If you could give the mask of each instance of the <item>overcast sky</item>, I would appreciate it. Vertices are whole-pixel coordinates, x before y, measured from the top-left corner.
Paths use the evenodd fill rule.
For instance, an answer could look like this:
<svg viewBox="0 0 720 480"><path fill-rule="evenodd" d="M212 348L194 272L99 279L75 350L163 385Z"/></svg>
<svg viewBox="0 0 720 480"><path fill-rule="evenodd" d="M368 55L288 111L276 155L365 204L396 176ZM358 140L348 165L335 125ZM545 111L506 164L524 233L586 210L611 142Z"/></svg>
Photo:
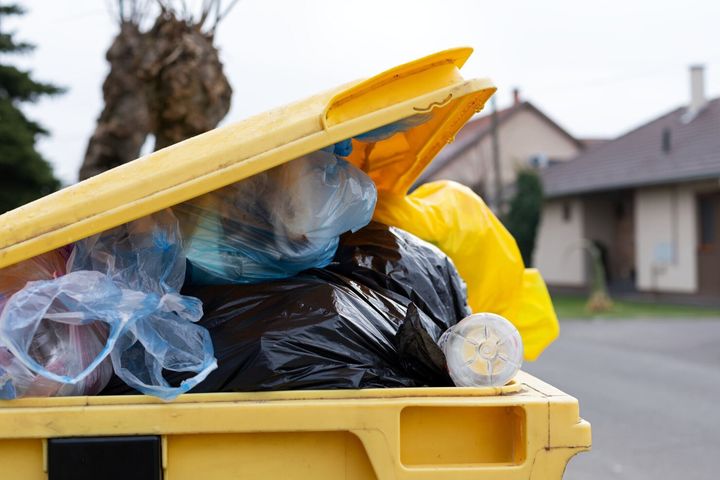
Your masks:
<svg viewBox="0 0 720 480"><path fill-rule="evenodd" d="M571 133L581 137L613 137L675 107L686 104L689 96L688 65L704 62L708 97L720 96L720 2L708 0L661 1L657 0L584 1L570 0L517 1L421 0L283 0L242 0L219 28L217 39L226 73L234 89L232 109L223 123L232 122L346 82L445 48L465 45L475 47L475 54L463 69L464 77L491 77L497 85L499 107L509 104L513 87ZM102 107L101 86L109 67L103 57L116 31L105 0L20 0L29 10L29 14L2 27L16 29L20 38L38 44L33 55L11 60L34 70L37 79L53 81L70 89L65 96L44 100L25 109L28 114L51 130L52 136L40 142L40 148L65 183L75 182L89 136Z"/></svg>

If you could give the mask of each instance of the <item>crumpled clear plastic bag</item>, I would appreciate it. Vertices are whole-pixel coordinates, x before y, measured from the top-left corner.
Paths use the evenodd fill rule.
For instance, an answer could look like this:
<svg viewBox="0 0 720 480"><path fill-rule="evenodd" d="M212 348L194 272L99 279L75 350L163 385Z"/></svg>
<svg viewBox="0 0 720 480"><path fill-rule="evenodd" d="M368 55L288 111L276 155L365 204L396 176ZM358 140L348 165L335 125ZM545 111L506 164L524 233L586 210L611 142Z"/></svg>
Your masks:
<svg viewBox="0 0 720 480"><path fill-rule="evenodd" d="M86 270L103 272L123 287L145 292L164 293L178 292L182 287L184 280L186 267L178 221L170 209L166 209L141 218L79 241L75 244L68 262L68 271Z"/></svg>
<svg viewBox="0 0 720 480"><path fill-rule="evenodd" d="M174 207L174 211L180 220L186 244L186 254L191 267L189 282L196 285L231 284L243 284L290 277L306 269L326 266L332 259L337 248L339 235L348 231L355 231L366 225L372 217L376 200L376 187L367 175L344 160L326 151L318 151Z"/></svg>
<svg viewBox="0 0 720 480"><path fill-rule="evenodd" d="M116 374L129 385L141 392L169 400L191 389L217 367L209 334L205 328L195 324L203 315L201 300L178 294L185 277L185 257L183 253L178 221L170 210L164 210L78 242L68 262L69 269L78 272L91 270L103 273L122 291L123 299L128 302L120 305L133 314L118 336L111 354L112 361ZM171 385L163 376L164 370L184 373L187 378L178 385ZM97 291L98 300L104 298L106 293Z"/></svg>
<svg viewBox="0 0 720 480"><path fill-rule="evenodd" d="M61 292L68 281L64 276L70 248L60 248L0 270L0 398L7 399L29 396L93 395L103 389L112 375L112 366L106 352L108 325L72 314L66 308L75 292Z"/></svg>
<svg viewBox="0 0 720 480"><path fill-rule="evenodd" d="M124 325L131 318L122 300L122 292L105 276L97 272L75 272L56 279L33 281L11 297L0 315L0 364L1 376L0 397L8 399L29 396L93 395L103 389L112 375L112 367L108 356Z"/></svg>

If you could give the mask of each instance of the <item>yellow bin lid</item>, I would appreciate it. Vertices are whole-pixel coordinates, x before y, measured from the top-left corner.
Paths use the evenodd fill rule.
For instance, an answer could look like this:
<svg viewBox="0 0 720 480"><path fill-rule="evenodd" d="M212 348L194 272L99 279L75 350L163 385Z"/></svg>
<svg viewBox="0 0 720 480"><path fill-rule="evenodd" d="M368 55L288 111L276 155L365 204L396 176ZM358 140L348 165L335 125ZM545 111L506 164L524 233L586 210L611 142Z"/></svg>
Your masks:
<svg viewBox="0 0 720 480"><path fill-rule="evenodd" d="M204 194L327 146L417 114L430 114L430 120L385 140L370 144L354 143L353 153L347 159L369 174L379 189L405 193L443 146L452 141L457 132L485 103L496 90L489 79L464 80L459 70L473 51L469 48L458 48L437 53L391 69L366 80L357 81L239 122L210 131L153 153L37 200L0 216L0 268L7 266Z"/></svg>

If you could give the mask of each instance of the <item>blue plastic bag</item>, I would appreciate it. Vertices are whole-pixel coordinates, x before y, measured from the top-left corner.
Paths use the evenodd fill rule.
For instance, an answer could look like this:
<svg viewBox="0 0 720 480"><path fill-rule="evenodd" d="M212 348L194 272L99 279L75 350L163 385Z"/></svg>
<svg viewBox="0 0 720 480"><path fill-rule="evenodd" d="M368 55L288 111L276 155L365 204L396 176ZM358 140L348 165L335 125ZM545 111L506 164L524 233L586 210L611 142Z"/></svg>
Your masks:
<svg viewBox="0 0 720 480"><path fill-rule="evenodd" d="M0 315L0 344L3 350L0 354L0 398L9 399L27 396L89 395L99 392L111 378L112 368L108 356L126 324L131 321L139 305L128 305L121 290L106 276L97 272L76 272L54 279L29 282L23 289L11 296Z"/></svg>
<svg viewBox="0 0 720 480"><path fill-rule="evenodd" d="M184 280L186 267L178 221L170 210L166 209L76 242L68 261L68 271L88 270L105 273L117 284L125 288L160 294L178 292L182 287Z"/></svg>
<svg viewBox="0 0 720 480"><path fill-rule="evenodd" d="M100 272L79 270L53 280L32 282L10 298L0 317L0 339L12 356L0 354L0 398L15 398L24 396L85 395L101 391L113 372L104 368L109 355L117 375L137 390L169 400L187 391L205 378L216 366L210 338L205 328L193 324L202 317L202 306L198 299L174 293L161 295L122 288L107 275ZM197 372L194 376L175 387L170 386L161 375L163 369L181 372ZM42 333L54 332L53 338L43 341ZM46 380L38 381L37 375Z"/></svg>
<svg viewBox="0 0 720 480"><path fill-rule="evenodd" d="M202 316L202 304L198 299L178 294L185 278L185 261L177 220L170 210L165 210L77 242L67 262L67 274L54 278L58 262L49 262L44 255L12 269L21 273L27 270L37 278L37 266L49 271L42 274L47 280L32 281L8 298L0 314L0 398L15 398L25 396L81 395L97 393L106 385L114 369L117 375L138 391L169 400L189 390L203 379L217 366L210 337L206 329L195 324ZM177 386L170 385L162 376L163 370L181 372L190 376ZM9 285L22 283L13 278Z"/></svg>
<svg viewBox="0 0 720 480"><path fill-rule="evenodd" d="M218 284L244 284L291 277L306 269L323 267L330 263L337 248L339 236L348 231L356 231L369 223L373 214L377 195L374 183L367 175L344 160L328 152L318 151L208 194L176 206L174 210L180 221L186 242L186 255L190 265L189 279L191 284L199 285Z"/></svg>
<svg viewBox="0 0 720 480"><path fill-rule="evenodd" d="M68 268L74 272L91 271L101 272L121 290L127 303L121 305L133 314L116 339L116 345L111 350L112 363L116 374L129 385L141 392L169 400L188 391L217 367L210 336L206 329L194 323L202 318L202 304L198 299L178 294L184 282L186 265L178 223L171 210L164 210L78 242L68 262ZM177 386L171 386L162 376L163 369L194 374ZM104 298L104 292L97 292L100 298Z"/></svg>
<svg viewBox="0 0 720 480"><path fill-rule="evenodd" d="M112 363L107 355L108 325L102 322L84 322L82 318L67 315L67 310L61 307L62 300L71 301L66 295L58 301L54 300L63 288L54 279L65 275L70 248L60 248L18 263L0 270L0 313L4 311L8 301L15 298L7 313L0 316L0 398L9 399L27 396L93 395L102 390L112 375ZM55 375L55 379L47 378L36 370L45 371ZM34 370L27 365L31 363L36 366ZM76 383L64 383L73 379Z"/></svg>
<svg viewBox="0 0 720 480"><path fill-rule="evenodd" d="M169 293L161 296L151 294L142 299L147 311L143 312L135 322L129 324L120 336L111 354L112 362L115 372L125 383L143 393L156 396L165 400L171 400L183 393L187 392L207 377L217 366L211 339L206 329L194 323L201 319L203 314L201 301L193 297L184 296L174 293ZM163 376L163 370L195 374L173 387Z"/></svg>

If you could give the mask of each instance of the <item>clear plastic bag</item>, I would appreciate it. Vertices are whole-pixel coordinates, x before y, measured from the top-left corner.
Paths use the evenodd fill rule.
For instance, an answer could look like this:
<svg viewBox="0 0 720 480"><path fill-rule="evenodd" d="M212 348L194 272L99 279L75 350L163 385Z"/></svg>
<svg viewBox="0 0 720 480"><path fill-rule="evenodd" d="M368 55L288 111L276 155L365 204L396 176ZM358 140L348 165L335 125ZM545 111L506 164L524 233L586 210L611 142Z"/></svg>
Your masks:
<svg viewBox="0 0 720 480"><path fill-rule="evenodd" d="M55 279L32 281L8 300L0 316L0 398L10 399L27 396L93 395L103 389L112 375L112 367L108 355L129 317L126 306L121 302L122 292L105 276L96 272L76 272Z"/></svg>
<svg viewBox="0 0 720 480"><path fill-rule="evenodd" d="M196 298L170 293L162 296L150 295L157 303L153 304L152 312L143 312L136 321L128 325L119 338L111 356L115 372L126 384L143 393L156 396L165 400L171 400L183 393L187 392L203 380L209 373L217 368L212 342L208 331L204 327L194 324L203 317L202 302ZM173 385L167 381L164 375L168 372L179 372L184 378L179 384ZM141 301L147 305L148 296Z"/></svg>
<svg viewBox="0 0 720 480"><path fill-rule="evenodd" d="M73 377L88 368L96 357L102 353L107 337L107 328L99 324L77 325L55 321L52 317L41 319L35 324L18 324L13 314L18 314L16 306L11 306L11 313L6 317L0 316L0 330L16 339L13 333L16 327L20 327L23 346L14 350L25 353L39 366L41 371L46 370L62 377ZM0 398L9 399L26 396L93 395L103 389L112 375L112 366L109 358L99 362L87 376L73 385L43 376L31 368L7 346L9 342L0 335ZM13 295L27 288L34 292L34 285L60 277L66 273L66 264L71 248L63 247L18 263L0 270L0 315ZM21 303L26 303L28 295L27 291L17 300Z"/></svg>
<svg viewBox="0 0 720 480"><path fill-rule="evenodd" d="M12 356L0 355L1 365L12 385L6 387L5 398L25 396L86 395L98 393L108 383L114 366L118 375L131 386L145 393L169 400L187 391L203 379L216 366L211 342L206 329L192 323L203 317L200 300L175 293L161 295L122 288L107 275L100 272L80 270L53 280L32 282L10 299L0 318L0 337ZM175 388L166 382L161 373L163 369L197 373Z"/></svg>
<svg viewBox="0 0 720 480"><path fill-rule="evenodd" d="M70 269L79 273L91 270L102 273L121 289L124 302L116 308L132 314L113 343L118 342L111 350L112 363L117 375L130 386L142 392L168 400L188 391L207 376L217 366L210 337L206 329L194 323L203 317L202 303L197 298L180 295L178 291L184 283L186 263L177 219L170 210L164 210L81 241L76 244L68 263ZM170 385L163 376L163 370L181 372L187 377L177 386ZM105 293L97 291L98 300L104 299Z"/></svg>
<svg viewBox="0 0 720 480"><path fill-rule="evenodd" d="M337 248L339 235L345 232L359 230L371 220L376 200L376 191L373 181L360 170L329 152L318 151L177 206L173 209L180 220L186 243L186 254L191 266L190 283L198 285L254 283L267 280L290 277L306 269L326 266L332 259Z"/></svg>
<svg viewBox="0 0 720 480"><path fill-rule="evenodd" d="M98 271L106 274L122 287L145 292L162 293L178 292L182 287L184 280L186 267L178 221L170 209L166 209L87 238L76 243L68 261L68 271Z"/></svg>

